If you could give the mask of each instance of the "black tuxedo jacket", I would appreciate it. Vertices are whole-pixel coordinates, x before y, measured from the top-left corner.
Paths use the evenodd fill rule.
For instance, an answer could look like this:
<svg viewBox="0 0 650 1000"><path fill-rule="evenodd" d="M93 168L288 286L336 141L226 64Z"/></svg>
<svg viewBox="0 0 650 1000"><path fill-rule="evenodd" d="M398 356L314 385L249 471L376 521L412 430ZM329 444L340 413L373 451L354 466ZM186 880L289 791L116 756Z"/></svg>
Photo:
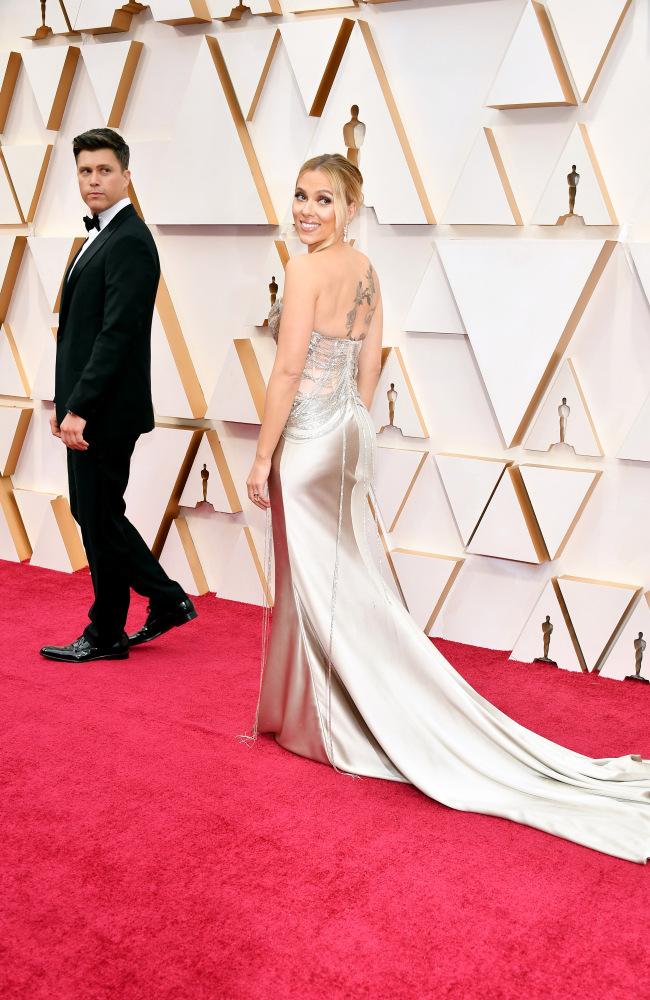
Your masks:
<svg viewBox="0 0 650 1000"><path fill-rule="evenodd" d="M157 250L149 230L131 205L124 207L95 238L72 271L73 261L65 276L61 304L57 348L55 397L58 423L70 411L88 420L84 435L87 441L144 433L155 427L151 391L151 325L160 272Z"/></svg>

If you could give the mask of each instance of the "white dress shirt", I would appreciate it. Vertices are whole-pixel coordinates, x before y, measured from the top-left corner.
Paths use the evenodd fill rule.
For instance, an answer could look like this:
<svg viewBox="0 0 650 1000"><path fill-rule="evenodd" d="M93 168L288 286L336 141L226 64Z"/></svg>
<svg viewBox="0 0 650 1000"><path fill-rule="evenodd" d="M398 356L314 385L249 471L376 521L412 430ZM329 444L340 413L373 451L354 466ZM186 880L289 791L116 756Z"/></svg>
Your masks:
<svg viewBox="0 0 650 1000"><path fill-rule="evenodd" d="M94 240L115 216L125 207L131 203L130 198L126 197L117 202L112 206L99 214L100 229L91 229L86 240L81 249L68 276L68 280L78 262Z"/></svg>

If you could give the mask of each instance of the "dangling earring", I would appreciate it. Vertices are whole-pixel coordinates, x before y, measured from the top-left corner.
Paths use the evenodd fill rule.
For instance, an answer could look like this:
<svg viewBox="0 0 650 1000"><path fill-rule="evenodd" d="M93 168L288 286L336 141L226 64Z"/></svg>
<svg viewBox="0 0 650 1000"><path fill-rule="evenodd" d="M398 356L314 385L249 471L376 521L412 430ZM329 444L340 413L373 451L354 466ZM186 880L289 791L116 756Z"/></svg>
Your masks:
<svg viewBox="0 0 650 1000"><path fill-rule="evenodd" d="M349 227L347 222L344 227L343 234L343 242L347 242L348 240L348 235Z"/></svg>

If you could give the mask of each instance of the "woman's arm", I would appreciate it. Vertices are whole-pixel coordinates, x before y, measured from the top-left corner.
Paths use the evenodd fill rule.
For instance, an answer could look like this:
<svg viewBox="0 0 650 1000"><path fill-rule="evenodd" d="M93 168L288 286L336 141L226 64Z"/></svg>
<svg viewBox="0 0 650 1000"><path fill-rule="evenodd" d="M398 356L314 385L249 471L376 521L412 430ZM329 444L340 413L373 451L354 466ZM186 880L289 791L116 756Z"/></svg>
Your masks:
<svg viewBox="0 0 650 1000"><path fill-rule="evenodd" d="M271 506L264 493L270 470L271 459L287 420L302 376L310 338L314 328L314 320L317 295L312 262L305 255L290 259L286 267L282 311L276 357L268 385L263 418L258 440L256 457L247 481L248 496L261 509Z"/></svg>
<svg viewBox="0 0 650 1000"><path fill-rule="evenodd" d="M370 326L359 355L357 382L359 394L365 406L370 408L381 370L383 318L382 298L378 280L375 271L375 279L377 299L376 307L371 321Z"/></svg>

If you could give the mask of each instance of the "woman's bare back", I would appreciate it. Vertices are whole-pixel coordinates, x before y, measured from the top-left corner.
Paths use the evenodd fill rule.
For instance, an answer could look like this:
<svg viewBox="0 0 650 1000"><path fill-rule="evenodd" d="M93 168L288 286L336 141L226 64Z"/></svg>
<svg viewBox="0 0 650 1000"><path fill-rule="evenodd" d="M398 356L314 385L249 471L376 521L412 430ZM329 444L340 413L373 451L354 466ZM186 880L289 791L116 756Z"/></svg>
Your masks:
<svg viewBox="0 0 650 1000"><path fill-rule="evenodd" d="M367 336L379 297L379 290L375 270L366 255L348 246L344 246L333 251L311 255L310 262L313 268L318 269L317 274L318 293L314 317L314 329L327 337L362 340Z"/></svg>

